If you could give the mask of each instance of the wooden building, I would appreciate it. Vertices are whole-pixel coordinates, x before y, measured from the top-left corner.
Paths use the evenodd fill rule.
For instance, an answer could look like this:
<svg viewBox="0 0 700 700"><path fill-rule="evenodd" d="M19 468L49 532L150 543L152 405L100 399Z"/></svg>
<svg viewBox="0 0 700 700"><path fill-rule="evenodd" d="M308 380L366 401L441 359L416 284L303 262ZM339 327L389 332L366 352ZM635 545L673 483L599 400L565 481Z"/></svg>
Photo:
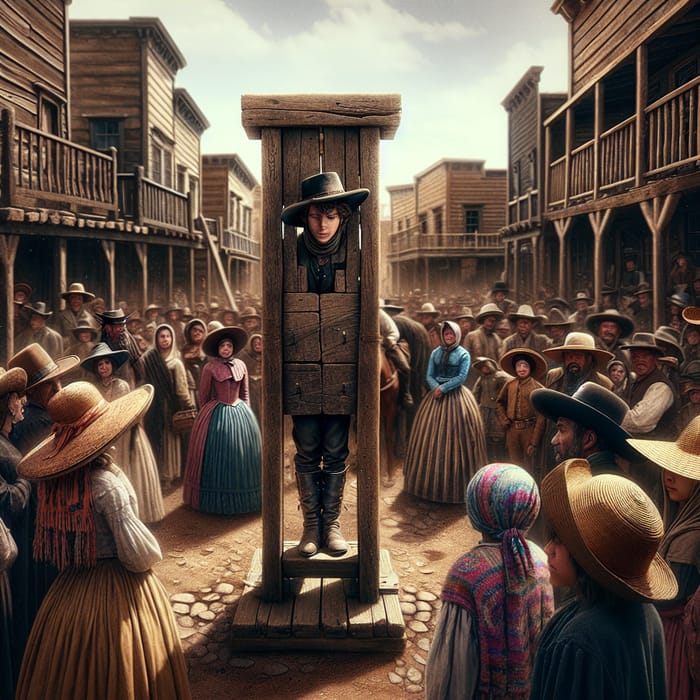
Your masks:
<svg viewBox="0 0 700 700"><path fill-rule="evenodd" d="M209 269L220 259L227 278L235 281L237 290L261 290L261 243L260 209L261 187L238 154L205 154L202 159L202 212L211 233L210 240L216 244L217 252L208 251L208 265ZM212 279L212 275L208 273L208 279Z"/></svg>
<svg viewBox="0 0 700 700"><path fill-rule="evenodd" d="M543 208L544 132L543 121L557 109L568 97L563 93L540 93L539 88L540 77L543 67L534 66L529 68L503 101L502 105L508 114L508 162L506 223L501 232L505 259L505 278L512 285L513 294L520 303L532 302L540 297L542 284L558 280L558 270L556 261L541 254L543 226L542 212Z"/></svg>
<svg viewBox="0 0 700 700"><path fill-rule="evenodd" d="M558 260L557 281L560 294L571 294L581 276L591 278L597 299L604 284L620 287L624 248L637 251L638 265L652 282L656 326L664 322L664 302L670 291L668 277L675 252L684 251L696 266L700 265L700 72L700 2L696 0L587 0L557 0L551 9L568 23L570 53L569 98L544 120L545 144L542 260Z"/></svg>
<svg viewBox="0 0 700 700"><path fill-rule="evenodd" d="M393 295L400 295L416 289L432 295L452 294L458 296L462 291L477 289L500 277L503 269L503 248L499 234L504 224L504 203L506 199L506 174L504 170L486 169L484 161L467 159L442 159L414 177L414 184L389 187L391 224L387 255L389 270L388 291Z"/></svg>

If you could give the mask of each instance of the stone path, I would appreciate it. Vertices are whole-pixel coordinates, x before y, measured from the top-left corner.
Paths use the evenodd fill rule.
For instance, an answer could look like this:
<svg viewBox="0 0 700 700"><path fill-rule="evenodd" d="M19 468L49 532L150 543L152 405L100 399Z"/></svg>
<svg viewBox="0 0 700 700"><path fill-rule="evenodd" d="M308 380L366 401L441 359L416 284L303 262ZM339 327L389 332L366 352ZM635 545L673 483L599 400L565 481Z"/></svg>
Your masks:
<svg viewBox="0 0 700 700"><path fill-rule="evenodd" d="M416 547L416 542L426 543L445 526L442 517L443 510L438 504L394 505L399 495L383 497L381 520L385 538L381 545L389 550L400 584L399 598L406 625L406 645L403 653L394 658L394 667L387 675L387 684L407 694L421 694L424 690L424 673L432 635L440 605L439 595L444 574L452 561L442 561L436 566L434 561L445 556L440 551ZM205 547L200 551L201 559L196 565L210 569L212 576L212 585L196 590L175 593L170 597L188 662L192 666L209 666L213 670L228 667L253 670L256 674L271 677L283 675L293 669L303 673L313 673L322 660L311 654L298 661L298 653L288 662L268 659L263 655L248 656L231 650L229 644L231 623L235 606L242 592L243 568L251 560L251 543L257 541L254 533L238 532L228 551L222 552L221 548ZM184 551L175 549L167 554L179 564L191 566L193 561L186 562ZM183 571L184 581L172 581L176 584L186 582L187 572Z"/></svg>

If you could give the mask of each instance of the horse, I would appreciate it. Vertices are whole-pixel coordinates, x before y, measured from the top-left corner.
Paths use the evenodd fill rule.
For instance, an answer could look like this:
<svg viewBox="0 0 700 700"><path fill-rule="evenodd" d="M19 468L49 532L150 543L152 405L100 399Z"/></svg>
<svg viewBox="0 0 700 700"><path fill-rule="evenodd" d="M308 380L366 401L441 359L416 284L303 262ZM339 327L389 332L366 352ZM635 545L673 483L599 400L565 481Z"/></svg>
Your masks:
<svg viewBox="0 0 700 700"><path fill-rule="evenodd" d="M394 450L394 432L396 428L396 422L399 409L398 403L400 390L398 373L393 363L384 350L380 350L380 435L381 441L380 460L383 486L390 487L395 483L394 476L396 461Z"/></svg>

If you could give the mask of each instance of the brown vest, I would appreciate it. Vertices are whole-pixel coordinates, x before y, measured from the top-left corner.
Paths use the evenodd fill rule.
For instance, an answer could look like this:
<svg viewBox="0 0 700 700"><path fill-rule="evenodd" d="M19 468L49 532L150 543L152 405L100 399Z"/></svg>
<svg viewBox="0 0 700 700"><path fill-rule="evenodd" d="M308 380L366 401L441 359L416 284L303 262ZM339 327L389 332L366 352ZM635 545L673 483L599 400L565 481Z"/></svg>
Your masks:
<svg viewBox="0 0 700 700"><path fill-rule="evenodd" d="M649 387L654 383L661 382L669 386L673 394L674 400L673 404L662 416L659 420L653 433L655 439L676 439L674 424L679 410L679 399L677 389L660 370L656 369L647 376L633 383L631 389L629 406L632 408L641 401Z"/></svg>

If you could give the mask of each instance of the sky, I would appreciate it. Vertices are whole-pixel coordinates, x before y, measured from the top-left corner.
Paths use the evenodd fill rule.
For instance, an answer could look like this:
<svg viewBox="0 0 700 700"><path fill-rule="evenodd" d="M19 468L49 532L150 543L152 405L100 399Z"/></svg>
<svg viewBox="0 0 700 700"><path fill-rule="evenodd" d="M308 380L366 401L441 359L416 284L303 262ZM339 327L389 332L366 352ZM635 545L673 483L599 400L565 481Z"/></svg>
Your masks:
<svg viewBox="0 0 700 700"><path fill-rule="evenodd" d="M237 153L259 181L261 169L260 141L249 139L241 125L240 97L244 94L333 93L400 93L402 118L395 138L381 142L380 163L381 202L387 205L386 187L413 183L413 177L445 157L484 160L488 169L507 167L507 116L501 102L531 65L544 66L539 89L546 92L567 91L567 23L550 11L552 0L121 0L117 4L98 0L73 0L68 7L71 19L125 19L129 17L159 17L188 63L176 76L175 86L186 89L211 124L202 137L202 153Z"/></svg>

